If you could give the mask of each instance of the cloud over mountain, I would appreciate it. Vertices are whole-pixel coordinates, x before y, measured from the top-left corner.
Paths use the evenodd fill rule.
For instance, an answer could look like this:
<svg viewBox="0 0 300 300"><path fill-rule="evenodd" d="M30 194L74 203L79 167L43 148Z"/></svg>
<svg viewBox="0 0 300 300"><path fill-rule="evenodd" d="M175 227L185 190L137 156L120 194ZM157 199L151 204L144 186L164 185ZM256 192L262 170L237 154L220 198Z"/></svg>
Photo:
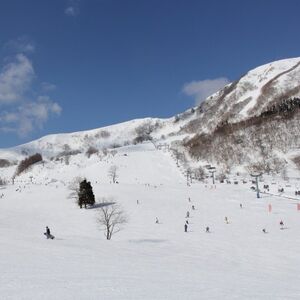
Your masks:
<svg viewBox="0 0 300 300"><path fill-rule="evenodd" d="M198 105L208 97L217 91L222 88L230 82L228 78L222 77L219 78L213 79L209 79L197 81L193 81L185 84L184 83L183 90L182 90L186 95L195 97L195 104Z"/></svg>

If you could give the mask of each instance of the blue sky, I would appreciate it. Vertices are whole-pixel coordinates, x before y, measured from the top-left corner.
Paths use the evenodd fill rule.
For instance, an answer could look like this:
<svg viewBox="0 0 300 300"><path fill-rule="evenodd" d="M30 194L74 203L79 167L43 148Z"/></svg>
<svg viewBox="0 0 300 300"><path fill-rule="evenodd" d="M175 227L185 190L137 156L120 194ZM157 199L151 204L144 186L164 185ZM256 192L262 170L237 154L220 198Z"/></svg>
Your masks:
<svg viewBox="0 0 300 300"><path fill-rule="evenodd" d="M0 0L0 147L8 147L29 141L50 133L69 132L95 128L136 118L149 117L170 117L193 106L210 92L235 79L254 67L279 59L300 56L299 22L300 0L265 0L237 1L213 0L207 1L193 0Z"/></svg>

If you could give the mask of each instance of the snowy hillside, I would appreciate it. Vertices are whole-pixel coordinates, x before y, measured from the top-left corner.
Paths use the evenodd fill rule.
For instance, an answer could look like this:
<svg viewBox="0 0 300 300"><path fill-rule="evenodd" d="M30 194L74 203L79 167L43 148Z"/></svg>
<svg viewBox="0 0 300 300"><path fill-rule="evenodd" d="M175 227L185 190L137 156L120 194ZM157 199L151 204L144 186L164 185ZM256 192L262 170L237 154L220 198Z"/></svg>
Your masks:
<svg viewBox="0 0 300 300"><path fill-rule="evenodd" d="M300 136L296 134L299 130L300 118L298 99L291 98L299 96L299 59L290 59L269 64L250 71L243 77L207 99L202 105L169 119L140 119L92 130L66 134L54 134L14 148L0 150L0 209L1 213L0 224L0 299L43 299L47 300L62 299L150 299L257 299L299 299L300 240L299 236L300 180ZM110 203L118 202L129 221L108 242L98 221L103 200ZM87 209L79 209L76 196L80 177L91 181L97 204ZM16 172L24 158L39 152L44 158L20 173ZM249 174L251 170L264 172L259 184L262 198L256 198L255 186ZM56 239L50 241L44 237L45 226L49 226ZM215 185L207 164L215 165ZM117 183L112 183L111 168L115 168Z"/></svg>
<svg viewBox="0 0 300 300"><path fill-rule="evenodd" d="M34 153L41 153L44 159L57 159L64 156L85 153L90 149L113 149L139 143L150 140L156 145L166 143L177 149L179 145L180 151L203 162L231 167L241 165L241 159L236 159L230 162L211 155L202 155L198 145L203 145L207 142L197 136L203 134L210 135L210 139L221 141L217 146L209 144L209 148L226 148L226 142L234 146L228 152L236 152L228 156L234 157L241 153L256 153L254 157L261 157L259 146L265 143L270 148L269 153L274 156L281 153L285 160L289 159L285 153L296 148L300 147L300 138L294 133L298 131L300 84L300 58L293 58L274 62L255 68L242 77L206 99L201 105L169 119L159 119L151 118L139 119L97 129L72 133L49 135L35 141L9 149L0 149L0 159L7 159L11 162L15 163ZM282 109L282 105L296 107L289 116L288 123L286 115L281 116L283 125L278 120L278 115ZM228 132L227 136L235 136L233 141L226 141L215 132ZM252 124L257 124L261 116L269 116L274 110L278 112L254 128ZM253 164L253 156L247 156L242 159L246 164ZM251 136L256 133L254 145L251 149L251 138L249 143L247 138ZM267 127L273 128L275 133L269 132L266 136L265 132ZM272 137L274 144L269 138L277 133L276 137ZM298 100L294 103L290 103L294 99ZM205 147L204 151L211 153Z"/></svg>
<svg viewBox="0 0 300 300"><path fill-rule="evenodd" d="M17 177L14 185L8 184L0 192L4 194L0 199L0 244L0 294L2 299L154 299L300 299L299 278L300 257L298 252L300 245L299 231L300 227L297 200L263 194L261 199L256 199L256 193L251 190L249 179L236 176L231 178L236 184L217 183L214 188L209 177L207 183L194 182L187 186L186 180L169 151L156 149L151 142L117 149L117 153L109 154L101 159L96 154L87 159L83 153L71 158L68 164L52 161L39 164ZM70 194L69 184L75 176L84 176L91 181L97 201L104 198L120 203L130 219L120 232L114 235L112 240L107 241L97 222L98 209L80 209ZM112 184L107 172L110 165L118 166L118 184ZM270 184L270 193L277 194L277 188L285 183L266 177L264 182ZM284 195L296 199L293 193L298 186L297 180L285 188ZM49 226L56 239L46 240L43 234L45 226ZM2 170L2 177L10 176L13 171L12 167ZM284 220L284 229L280 230L279 221ZM188 232L184 232L184 224L188 221ZM209 225L210 233L204 232ZM191 217L185 218L188 210ZM267 211L272 204L272 212ZM157 217L160 224L154 223ZM268 233L261 232L264 227Z"/></svg>
<svg viewBox="0 0 300 300"><path fill-rule="evenodd" d="M226 86L221 90L206 99L196 110L199 114L195 117L184 127L194 130L195 122L197 125L197 132L209 132L222 123L227 122L232 123L236 123L259 115L269 107L274 104L286 99L300 96L300 58L292 58L273 62L259 67L250 71L239 79Z"/></svg>

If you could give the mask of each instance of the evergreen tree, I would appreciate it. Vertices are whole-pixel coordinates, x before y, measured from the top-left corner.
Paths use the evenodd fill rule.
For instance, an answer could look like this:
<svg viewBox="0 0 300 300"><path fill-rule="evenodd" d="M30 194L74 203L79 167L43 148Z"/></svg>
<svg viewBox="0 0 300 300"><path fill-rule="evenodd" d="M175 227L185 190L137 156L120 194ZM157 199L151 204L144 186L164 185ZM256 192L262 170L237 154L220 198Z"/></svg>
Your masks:
<svg viewBox="0 0 300 300"><path fill-rule="evenodd" d="M86 208L87 205L94 205L95 203L95 198L91 184L91 183L85 179L81 182L80 183L78 195L78 205L79 205L81 209L83 205Z"/></svg>

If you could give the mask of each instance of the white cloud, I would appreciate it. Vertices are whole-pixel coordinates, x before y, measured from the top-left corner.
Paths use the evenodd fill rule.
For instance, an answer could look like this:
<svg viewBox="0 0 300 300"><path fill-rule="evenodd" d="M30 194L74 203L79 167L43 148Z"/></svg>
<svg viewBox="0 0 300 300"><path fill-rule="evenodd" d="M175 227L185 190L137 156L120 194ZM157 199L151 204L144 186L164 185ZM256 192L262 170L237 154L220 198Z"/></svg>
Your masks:
<svg viewBox="0 0 300 300"><path fill-rule="evenodd" d="M47 82L42 82L41 85L41 87L44 92L48 92L56 90L57 86L54 84Z"/></svg>
<svg viewBox="0 0 300 300"><path fill-rule="evenodd" d="M26 36L22 36L15 39L11 40L4 45L4 48L11 52L17 53L21 53L28 54L35 52L35 43L30 39Z"/></svg>
<svg viewBox="0 0 300 300"><path fill-rule="evenodd" d="M230 83L229 79L228 79L224 77L220 77L220 78L213 79L209 79L197 81L194 81L184 84L183 90L182 90L186 95L195 97L195 104L198 105L208 97L222 88L226 85Z"/></svg>
<svg viewBox="0 0 300 300"><path fill-rule="evenodd" d="M14 108L10 111L6 111L1 114L0 117L1 130L7 132L16 132L19 136L24 137L26 136L36 128L42 129L44 125L48 120L50 114L60 115L62 110L58 103L54 102L47 96L39 96L35 101L22 103L22 104Z"/></svg>
<svg viewBox="0 0 300 300"><path fill-rule="evenodd" d="M69 0L68 3L68 5L66 9L65 10L65 14L68 16L76 17L80 13L79 6L79 1L81 0Z"/></svg>
<svg viewBox="0 0 300 300"><path fill-rule="evenodd" d="M24 94L30 87L33 79L35 75L33 67L31 61L23 54L17 54L12 61L6 64L3 68L0 73L0 104L8 104L16 102L21 100Z"/></svg>
<svg viewBox="0 0 300 300"><path fill-rule="evenodd" d="M31 61L25 54L26 50L21 53L16 54L8 60L6 59L3 67L0 71L0 105L1 109L0 114L0 132L19 134L20 137L24 137L33 131L38 129L42 129L51 115L60 115L62 110L58 103L52 100L46 93L56 88L55 84L45 83L39 83ZM45 95L40 95L36 87L41 87Z"/></svg>
<svg viewBox="0 0 300 300"><path fill-rule="evenodd" d="M65 9L65 14L69 16L76 16L77 14L77 12L75 8L76 7L70 6Z"/></svg>

